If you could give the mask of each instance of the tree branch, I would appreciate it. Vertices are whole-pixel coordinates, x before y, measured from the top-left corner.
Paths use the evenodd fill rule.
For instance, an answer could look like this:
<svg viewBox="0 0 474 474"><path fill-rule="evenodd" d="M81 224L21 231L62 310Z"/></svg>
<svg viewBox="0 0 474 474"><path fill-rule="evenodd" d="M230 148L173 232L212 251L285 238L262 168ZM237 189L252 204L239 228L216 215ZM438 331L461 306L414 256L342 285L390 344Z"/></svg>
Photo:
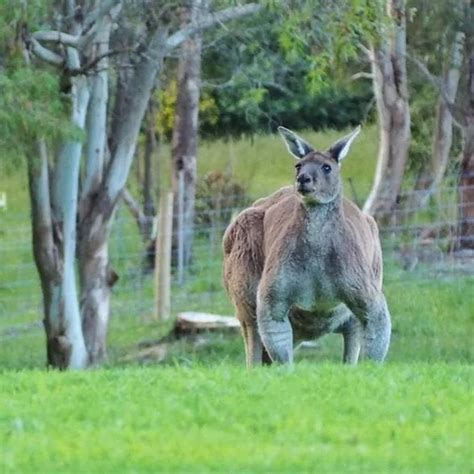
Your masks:
<svg viewBox="0 0 474 474"><path fill-rule="evenodd" d="M373 75L372 73L362 71L352 75L350 78L350 80L367 79L368 79L372 80L374 76Z"/></svg>
<svg viewBox="0 0 474 474"><path fill-rule="evenodd" d="M80 68L69 71L71 76L75 76L83 74L86 74L92 69L100 63L104 59L118 54L136 51L131 48L124 48L124 49L108 51L99 55L91 60L86 64Z"/></svg>
<svg viewBox="0 0 474 474"><path fill-rule="evenodd" d="M33 36L29 40L29 45L31 50L35 56L44 61L57 66L62 66L65 61L63 57L41 45Z"/></svg>
<svg viewBox="0 0 474 474"><path fill-rule="evenodd" d="M83 49L92 41L96 34L100 22L103 17L110 14L114 20L120 11L121 7L121 0L110 0L102 3L101 6L89 14L85 21L86 26L84 35L78 36L73 35L59 31L53 30L39 31L35 32L30 36L39 42L62 44L66 46Z"/></svg>
<svg viewBox="0 0 474 474"><path fill-rule="evenodd" d="M132 215L140 226L146 218L139 205L138 202L134 199L129 190L125 188L123 189L121 194L124 202Z"/></svg>
<svg viewBox="0 0 474 474"><path fill-rule="evenodd" d="M370 60L371 57L371 52L370 48L367 47L361 43L357 43L358 48L367 56L368 56Z"/></svg>
<svg viewBox="0 0 474 474"><path fill-rule="evenodd" d="M121 6L122 2L121 0L102 0L99 7L92 10L86 17L84 21L84 29L87 30L97 24L101 18L108 14L113 8L117 6Z"/></svg>
<svg viewBox="0 0 474 474"><path fill-rule="evenodd" d="M49 42L63 44L67 46L76 47L79 45L80 37L72 35L58 31L37 31L32 34L33 38L38 41Z"/></svg>
<svg viewBox="0 0 474 474"><path fill-rule="evenodd" d="M439 92L441 96L452 116L454 122L456 126L462 129L465 125L465 119L461 111L447 96L442 83L439 79L431 73L425 63L413 55L409 54L405 54L418 68L429 81Z"/></svg>
<svg viewBox="0 0 474 474"><path fill-rule="evenodd" d="M263 5L259 3L252 3L228 8L215 13L208 14L199 21L184 28L176 32L169 37L166 42L166 46L167 50L172 50L198 31L210 28L216 24L222 23L256 13L262 9Z"/></svg>
<svg viewBox="0 0 474 474"><path fill-rule="evenodd" d="M116 19L120 12L122 7L121 1L117 0L111 0L103 3L100 7L92 12L89 18L90 23L88 23L88 19L85 20L86 25L85 32L81 37L79 41L78 48L83 49L91 43L96 35L98 30L101 26L101 21L105 15L110 15L112 21Z"/></svg>

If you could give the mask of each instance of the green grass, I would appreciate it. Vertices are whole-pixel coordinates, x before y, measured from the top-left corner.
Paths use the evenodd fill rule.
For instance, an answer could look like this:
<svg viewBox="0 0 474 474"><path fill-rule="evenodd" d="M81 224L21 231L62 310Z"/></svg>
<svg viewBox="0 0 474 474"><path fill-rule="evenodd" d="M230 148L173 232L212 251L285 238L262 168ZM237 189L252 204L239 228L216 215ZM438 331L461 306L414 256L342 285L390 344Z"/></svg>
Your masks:
<svg viewBox="0 0 474 474"><path fill-rule="evenodd" d="M96 370L86 373L47 373L39 371L3 374L0 380L1 422L0 472L258 472L379 473L470 473L473 467L472 448L473 411L472 406L472 367L456 364L404 364L378 367L367 364L354 369L330 364L319 365L299 364L291 372L285 368L261 369L249 371L225 365L211 367Z"/></svg>
<svg viewBox="0 0 474 474"><path fill-rule="evenodd" d="M387 282L385 290L393 320L393 334L389 357L389 361L398 363L421 362L474 363L474 306L473 279L464 279L437 281L416 280ZM109 366L135 364L133 355L139 353L138 342L146 340L157 340L165 334L166 327L154 322L148 317L131 314L112 319L110 326L109 345ZM164 364L198 364L214 365L223 361L238 366L244 365L243 347L240 334L234 336L209 338L209 344L196 344L192 341L181 341L170 347ZM0 346L0 367L11 369L42 368L45 360L44 333L40 326L17 337L4 338ZM322 339L316 348L303 350L298 355L297 360L309 360L319 363L326 361L338 361L341 356L341 336L331 335ZM232 314L232 307L222 291L213 295L212 300L198 299L193 304L180 300L181 308L191 310L205 309L223 314ZM155 364L152 358L147 363Z"/></svg>

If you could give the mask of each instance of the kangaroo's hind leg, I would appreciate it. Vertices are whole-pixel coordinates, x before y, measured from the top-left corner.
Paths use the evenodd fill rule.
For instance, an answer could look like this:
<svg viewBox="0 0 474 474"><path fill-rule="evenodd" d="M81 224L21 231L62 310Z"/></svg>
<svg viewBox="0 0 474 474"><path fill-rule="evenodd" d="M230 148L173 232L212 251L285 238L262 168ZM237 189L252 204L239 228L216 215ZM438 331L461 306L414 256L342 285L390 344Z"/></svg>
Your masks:
<svg viewBox="0 0 474 474"><path fill-rule="evenodd" d="M338 328L337 332L342 333L344 343L343 360L344 363L354 365L358 363L361 348L362 332L362 326L355 316L351 315L350 319L349 319Z"/></svg>
<svg viewBox="0 0 474 474"><path fill-rule="evenodd" d="M338 326L333 331L333 332L342 334L343 338L343 363L354 365L358 363L361 347L363 329L361 323L345 305L340 305L331 313L334 320L338 322Z"/></svg>
<svg viewBox="0 0 474 474"><path fill-rule="evenodd" d="M250 313L242 308L238 312L237 316L240 321L245 346L246 358L246 364L248 368L256 365L261 365L264 358L264 350L262 342L258 332L256 320Z"/></svg>
<svg viewBox="0 0 474 474"><path fill-rule="evenodd" d="M361 299L352 309L353 313L357 316L361 323L362 327L362 347L365 356L374 361L379 362L383 362L387 354L389 348L391 335L391 319L384 294L380 293L370 298L367 297L365 301Z"/></svg>

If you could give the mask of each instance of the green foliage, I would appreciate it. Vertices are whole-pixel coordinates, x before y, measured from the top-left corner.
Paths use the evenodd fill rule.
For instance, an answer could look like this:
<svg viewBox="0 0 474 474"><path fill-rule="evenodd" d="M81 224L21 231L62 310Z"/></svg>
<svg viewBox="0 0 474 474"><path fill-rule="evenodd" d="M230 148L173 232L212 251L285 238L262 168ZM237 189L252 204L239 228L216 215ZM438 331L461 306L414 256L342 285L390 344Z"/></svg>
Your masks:
<svg viewBox="0 0 474 474"><path fill-rule="evenodd" d="M36 0L20 1L0 0L0 57L2 62L2 66L9 65L13 62L23 62L23 52L22 37L42 25L50 14L52 10L52 6L56 3L55 0Z"/></svg>
<svg viewBox="0 0 474 474"><path fill-rule="evenodd" d="M165 87L156 93L159 106L156 121L156 128L158 133L169 138L171 137L175 120L175 112L177 97L177 82L175 78L168 81ZM219 113L214 99L207 91L202 91L200 96L199 105L199 128L212 128L217 122Z"/></svg>
<svg viewBox="0 0 474 474"><path fill-rule="evenodd" d="M371 40L373 27L372 16L368 13L362 14L364 8L370 9L363 1L343 2L298 2L278 3L264 13L265 23L259 15L241 22L241 27L227 31L225 36L218 32L213 34L211 46L205 49L203 63L204 85L209 87L219 110L218 123L211 128L203 127L203 133L216 136L248 134L273 130L281 124L294 128L341 128L364 121L372 94L369 83L352 83L348 79L352 73L363 67L356 63L360 55L359 42Z"/></svg>
<svg viewBox="0 0 474 474"><path fill-rule="evenodd" d="M435 128L436 110L436 106L439 96L438 92L424 82L420 82L412 81L409 88L413 91L411 95L413 99L410 106L411 120L411 138L407 172L416 177L427 165L431 157L433 136Z"/></svg>
<svg viewBox="0 0 474 474"><path fill-rule="evenodd" d="M426 65L430 72L441 79L445 71L455 35L463 24L463 11L461 3L456 0L449 0L441 2L428 2L421 0L410 0L407 4L409 14L407 24L407 38L409 54L413 55L421 59ZM408 173L416 177L430 159L432 152L432 145L436 124L436 109L440 94L411 61L407 61L409 83L411 122L411 139L408 166ZM460 147L460 139L458 131L454 129L454 142L451 152L451 156L456 156Z"/></svg>
<svg viewBox="0 0 474 474"><path fill-rule="evenodd" d="M24 154L34 143L39 138L55 140L66 135L78 136L78 132L72 129L67 120L67 108L64 102L60 97L59 92L58 76L47 71L23 67L14 70L9 74L0 74L0 147L13 156Z"/></svg>
<svg viewBox="0 0 474 474"><path fill-rule="evenodd" d="M374 42L380 35L380 28L383 23L384 14L380 15L382 2L378 1L357 0L328 2L317 0L290 2L283 10L283 20L278 31L278 37L279 43L286 55L286 59L291 62L304 59L309 62L309 69L307 77L309 91L315 94L331 85L332 79L341 67L347 67L348 61L357 60L360 54L359 45Z"/></svg>
<svg viewBox="0 0 474 474"><path fill-rule="evenodd" d="M64 137L79 137L79 133L68 124L67 116L68 112L67 101L60 97L59 79L57 72L38 67L34 62L29 67L25 61L25 41L32 30L48 22L48 17L51 13L54 0L36 0L25 2L12 2L0 0L0 148L2 152L2 159L10 164L14 163L33 147L39 138L54 141Z"/></svg>
<svg viewBox="0 0 474 474"><path fill-rule="evenodd" d="M232 219L232 209L245 207L251 203L250 199L246 194L243 186L235 181L231 176L218 170L214 170L205 174L197 183L196 196L196 224L200 227L207 229L211 226L218 228L223 228Z"/></svg>

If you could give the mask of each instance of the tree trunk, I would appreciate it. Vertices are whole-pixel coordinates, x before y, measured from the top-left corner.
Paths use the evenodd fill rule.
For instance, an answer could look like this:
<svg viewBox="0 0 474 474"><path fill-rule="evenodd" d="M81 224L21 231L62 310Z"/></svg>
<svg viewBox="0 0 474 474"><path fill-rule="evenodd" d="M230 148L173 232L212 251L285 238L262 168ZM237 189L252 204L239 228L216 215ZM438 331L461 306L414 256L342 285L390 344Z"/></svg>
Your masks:
<svg viewBox="0 0 474 474"><path fill-rule="evenodd" d="M464 145L463 148L463 156L460 171L459 188L458 186L459 198L459 210L458 217L459 221L458 230L458 249L474 249L474 38L470 37L468 44L468 72L467 91L465 115L465 124L463 132Z"/></svg>
<svg viewBox="0 0 474 474"><path fill-rule="evenodd" d="M32 152L28 157L28 172L30 197L32 217L32 239L35 262L40 278L43 296L44 324L46 334L47 362L49 366L63 370L69 368L81 368L85 366L87 359L86 348L80 331L78 332L78 322L73 319L78 316L78 312L71 313L66 311L67 306L65 301L64 280L63 276L64 260L61 247L62 241L61 232L53 227L50 193L48 162L45 142L40 140L38 150L40 156L34 156Z"/></svg>
<svg viewBox="0 0 474 474"><path fill-rule="evenodd" d="M55 168L52 200L50 196L50 188L46 145L41 141L39 148L39 160L29 156L28 164L33 233L33 247L36 265L40 276L43 293L44 313L44 323L47 340L47 364L60 369L75 368L84 368L87 364L87 354L81 327L81 321L76 287L75 272L76 228L77 201L80 159L82 150L81 141L72 141L64 144L60 149ZM83 128L89 96L86 80L83 76L77 76L72 83L72 121L78 128Z"/></svg>
<svg viewBox="0 0 474 474"><path fill-rule="evenodd" d="M406 162L407 158L410 138L410 115L408 99L406 64L405 56L406 52L405 0L388 0L389 13L394 22L394 30L389 39L389 43L382 43L379 47L371 47L370 56L372 68L374 91L377 105L380 133L380 144L376 172L372 189L364 206L364 211L371 213L379 220L385 220L395 210L398 200Z"/></svg>
<svg viewBox="0 0 474 474"><path fill-rule="evenodd" d="M79 262L79 271L81 287L81 307L82 327L87 348L89 365L98 365L106 356L107 334L110 310L110 295L112 287L118 279L118 275L109 267L108 258L108 227L104 222L104 216L100 212L89 215L81 224L81 237L78 248Z"/></svg>
<svg viewBox="0 0 474 474"><path fill-rule="evenodd" d="M88 365L98 365L106 356L106 343L110 304L110 290L118 277L108 266L108 228L110 221L109 216L104 216L103 207L99 196L105 170L105 158L107 131L108 78L108 60L106 56L109 51L109 46L112 16L105 16L97 27L97 33L91 49L90 61L102 57L97 64L95 72L90 78L91 88L91 98L87 118L87 139L85 175L79 210L78 230L79 234L78 249L78 258L81 295L80 299L82 326L83 333L88 353Z"/></svg>
<svg viewBox="0 0 474 474"><path fill-rule="evenodd" d="M183 239L180 251L184 266L188 265L192 255L196 184L196 162L198 135L198 121L201 74L201 63L202 33L196 33L182 44L178 68L177 100L172 140L173 186L174 199L173 246L173 255L176 262L179 238ZM196 22L202 14L202 10L207 8L207 0L194 0L191 7L183 11L182 20L184 25ZM184 181L180 187L180 173Z"/></svg>
<svg viewBox="0 0 474 474"><path fill-rule="evenodd" d="M459 226L458 249L474 249L474 116L470 119L470 123L466 128L465 144L461 166L459 184Z"/></svg>
<svg viewBox="0 0 474 474"><path fill-rule="evenodd" d="M84 368L86 363L83 358L83 338L75 275L76 239L76 228L78 189L82 145L79 141L64 144L59 153L57 167L57 173L55 177L55 191L53 195L53 204L57 218L55 225L62 228L63 281L62 286L63 309L67 323L73 336L72 341L70 368ZM85 77L78 77L77 82L82 81L77 87L78 91L77 104L73 98L74 116L73 121L83 130L89 94Z"/></svg>
<svg viewBox="0 0 474 474"><path fill-rule="evenodd" d="M451 103L455 103L463 58L464 38L465 36L463 32L458 32L455 37L449 56L447 58L441 86L444 90L444 97L442 93L438 101L434 135L433 134L432 152L431 159L426 165L417 181L416 192L412 201L411 206L416 208L425 206L431 196L441 184L447 168L452 143L453 119L450 109L446 103L446 98Z"/></svg>
<svg viewBox="0 0 474 474"><path fill-rule="evenodd" d="M143 212L149 221L148 238L149 239L151 235L151 229L153 220L156 213L154 194L154 157L156 157L158 150L158 145L155 127L155 119L156 115L155 110L154 100L150 99L148 111L144 158L143 169Z"/></svg>

